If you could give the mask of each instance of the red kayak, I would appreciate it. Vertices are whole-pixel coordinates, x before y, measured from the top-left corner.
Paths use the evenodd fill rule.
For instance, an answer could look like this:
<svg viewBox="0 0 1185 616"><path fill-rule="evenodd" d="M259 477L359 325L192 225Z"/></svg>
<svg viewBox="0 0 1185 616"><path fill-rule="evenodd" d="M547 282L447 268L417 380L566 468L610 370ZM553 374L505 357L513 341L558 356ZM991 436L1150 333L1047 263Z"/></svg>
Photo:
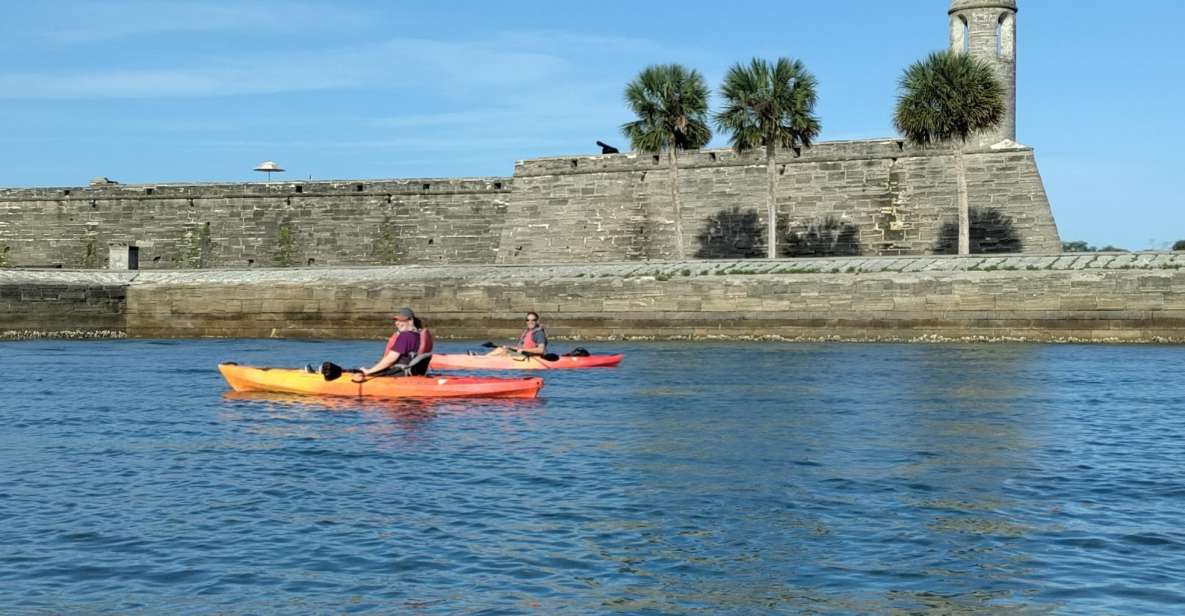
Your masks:
<svg viewBox="0 0 1185 616"><path fill-rule="evenodd" d="M508 355L504 354L492 355L441 354L433 353L430 366L434 370L546 370L615 367L623 360L623 354L575 356L558 356L554 361L537 356Z"/></svg>

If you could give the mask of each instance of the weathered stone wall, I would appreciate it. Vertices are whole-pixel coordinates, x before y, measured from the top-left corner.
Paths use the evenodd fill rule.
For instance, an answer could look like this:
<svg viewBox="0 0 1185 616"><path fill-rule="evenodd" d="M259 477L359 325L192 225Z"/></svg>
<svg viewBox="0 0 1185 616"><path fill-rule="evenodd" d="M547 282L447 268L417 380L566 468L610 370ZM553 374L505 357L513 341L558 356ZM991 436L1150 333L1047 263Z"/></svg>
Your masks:
<svg viewBox="0 0 1185 616"><path fill-rule="evenodd" d="M273 337L384 338L389 332L391 312L404 305L413 307L440 338L513 338L527 309L541 312L553 338L764 338L860 340L977 339L1117 341L1185 341L1185 253L1142 253L1138 254L1082 254L1042 257L930 257L770 260L533 266L424 266L344 269L316 268L142 273L126 281L126 334L135 337ZM95 277L91 294L53 295L64 308L46 304L46 295L16 293L15 289L39 289L68 282L74 290L99 274L9 270L0 277L5 299L4 328L110 328L108 313L97 311L92 325L78 308L88 297L101 301L111 280ZM41 319L43 314L72 314L72 320Z"/></svg>
<svg viewBox="0 0 1185 616"><path fill-rule="evenodd" d="M240 184L111 186L0 190L0 266L105 268L112 244L138 247L139 267L144 270L263 266L595 262L669 259L678 255L666 160L652 155L624 154L519 161L513 178ZM953 159L946 151L913 149L896 140L822 143L801 153L788 152L777 159L780 254L794 256L930 254L942 251L944 229L953 234L956 211ZM764 257L766 173L760 153L739 155L729 150L705 150L682 155L680 185L686 255L702 258ZM967 158L974 249L986 252L1057 253L1060 242L1031 148L1020 148L970 151ZM978 227L992 227L983 242L976 240Z"/></svg>
<svg viewBox="0 0 1185 616"><path fill-rule="evenodd" d="M89 187L0 190L0 264L11 266L106 268L109 247L113 242L138 246L140 270L325 264L492 263L500 229L493 230L505 213L511 183L508 178L471 179L325 182L139 186L119 185Z"/></svg>
<svg viewBox="0 0 1185 616"><path fill-rule="evenodd" d="M126 293L132 274L94 273L82 275L46 272L0 272L0 338L25 337L42 334L78 336L97 334L108 336L127 333L126 310Z"/></svg>
<svg viewBox="0 0 1185 616"><path fill-rule="evenodd" d="M944 226L957 222L955 159L945 150L914 149L897 140L821 143L798 154L790 150L777 157L780 255L920 255L941 252ZM499 263L552 263L674 258L677 252L666 157L632 154L538 159L518 162L499 254ZM686 255L707 258L731 258L764 254L766 173L761 152L739 155L729 149L687 152L680 157L679 186ZM1059 253L1060 241L1032 148L970 151L966 157L973 224L994 226L983 246L972 246L990 252ZM789 241L788 233L795 230L800 236L829 222L837 235L844 238L839 247ZM1000 245L1001 234L1013 240Z"/></svg>

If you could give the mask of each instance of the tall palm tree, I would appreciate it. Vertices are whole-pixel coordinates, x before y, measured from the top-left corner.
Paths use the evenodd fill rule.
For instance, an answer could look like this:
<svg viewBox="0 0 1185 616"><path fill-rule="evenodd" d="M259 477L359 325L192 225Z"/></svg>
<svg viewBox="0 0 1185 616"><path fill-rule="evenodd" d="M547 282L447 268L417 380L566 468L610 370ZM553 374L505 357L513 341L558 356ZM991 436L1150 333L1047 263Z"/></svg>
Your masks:
<svg viewBox="0 0 1185 616"><path fill-rule="evenodd" d="M946 144L953 150L956 163L959 225L958 254L969 254L970 244L969 204L964 153L967 139L976 132L993 128L1001 121L1005 111L1003 88L992 67L984 61L962 52L948 50L933 53L907 68L899 81L899 96L894 117L895 128L909 141L917 145Z"/></svg>
<svg viewBox="0 0 1185 616"><path fill-rule="evenodd" d="M765 146L767 174L767 190L768 258L777 257L777 229L775 156L778 147L787 148L809 147L820 131L821 125L813 113L817 99L815 78L798 59L780 58L772 65L755 57L747 67L738 63L727 72L721 89L726 107L714 116L718 130L732 132L731 143L736 151L741 152L760 146Z"/></svg>
<svg viewBox="0 0 1185 616"><path fill-rule="evenodd" d="M677 64L648 66L625 88L625 100L638 119L623 125L622 129L634 150L652 153L667 152L670 172L670 187L673 206L678 259L685 259L685 253L678 185L678 150L699 149L711 139L711 132L706 120L708 105L708 89L701 74Z"/></svg>

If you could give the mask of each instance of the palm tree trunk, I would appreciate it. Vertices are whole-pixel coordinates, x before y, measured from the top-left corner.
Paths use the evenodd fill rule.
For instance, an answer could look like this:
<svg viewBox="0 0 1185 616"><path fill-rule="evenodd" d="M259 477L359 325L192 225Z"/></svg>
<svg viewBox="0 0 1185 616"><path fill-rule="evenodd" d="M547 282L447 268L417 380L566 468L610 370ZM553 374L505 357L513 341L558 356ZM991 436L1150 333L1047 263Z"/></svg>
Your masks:
<svg viewBox="0 0 1185 616"><path fill-rule="evenodd" d="M958 144L955 148L957 183L959 228L958 255L970 255L970 241L969 202L963 144Z"/></svg>
<svg viewBox="0 0 1185 616"><path fill-rule="evenodd" d="M777 180L775 166L775 145L771 143L766 145L767 189L768 253L768 258L773 259L777 257L777 214L775 197Z"/></svg>
<svg viewBox="0 0 1185 616"><path fill-rule="evenodd" d="M678 173L677 148L672 146L669 151L670 184L675 228L676 250L676 255L679 260L685 260L685 252L683 239L681 206L679 198L678 181Z"/></svg>

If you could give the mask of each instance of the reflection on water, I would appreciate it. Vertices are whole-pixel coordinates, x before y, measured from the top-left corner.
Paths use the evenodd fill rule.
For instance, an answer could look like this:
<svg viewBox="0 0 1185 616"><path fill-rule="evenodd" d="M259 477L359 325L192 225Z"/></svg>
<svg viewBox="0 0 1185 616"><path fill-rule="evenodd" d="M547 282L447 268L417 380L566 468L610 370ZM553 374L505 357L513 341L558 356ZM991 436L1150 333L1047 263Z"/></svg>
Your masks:
<svg viewBox="0 0 1185 616"><path fill-rule="evenodd" d="M321 356L370 358L374 343L255 341L34 342L3 345L13 363L0 413L0 546L0 605L17 613L159 613L162 607L196 613L360 613L967 614L1126 613L1175 614L1184 601L1185 413L1175 370L1185 351L1176 347L715 344L602 345L629 355L620 370L552 372L539 400L380 400L229 392L214 367L226 359L261 365L301 364ZM95 365L111 368L65 387L55 373L93 373Z"/></svg>

